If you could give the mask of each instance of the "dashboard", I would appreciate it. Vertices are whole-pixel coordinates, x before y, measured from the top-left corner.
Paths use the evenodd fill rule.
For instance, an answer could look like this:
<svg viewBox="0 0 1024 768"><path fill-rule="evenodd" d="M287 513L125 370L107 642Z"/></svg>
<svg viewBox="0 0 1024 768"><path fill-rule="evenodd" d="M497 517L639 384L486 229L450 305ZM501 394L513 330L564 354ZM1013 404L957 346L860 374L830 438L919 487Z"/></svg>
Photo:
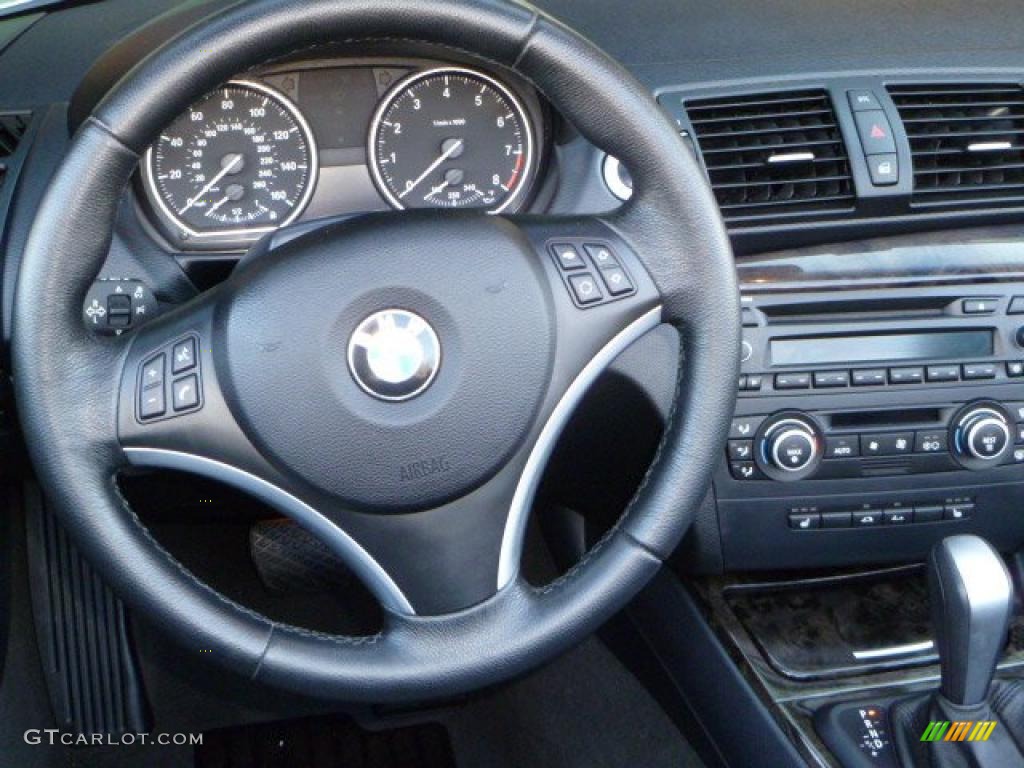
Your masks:
<svg viewBox="0 0 1024 768"><path fill-rule="evenodd" d="M280 227L312 219L363 212L406 208L482 209L492 213L518 213L532 201L548 138L544 109L536 93L512 77L458 64L419 59L371 58L295 62L245 73L201 99L164 130L145 156L139 185L147 216L172 247L183 251L239 249Z"/></svg>
<svg viewBox="0 0 1024 768"><path fill-rule="evenodd" d="M745 349L732 442L723 447L706 513L695 523L688 567L711 571L839 566L920 558L937 539L956 531L980 532L1004 547L1024 543L1024 526L1014 514L1024 498L1024 338L1015 302L1024 295L1024 99L1024 20L1012 0L993 0L982 15L965 2L884 3L884 14L850 4L784 0L769 13L748 0L684 7L658 0L636 2L548 0L538 3L620 59L661 104L706 172L732 237L744 299ZM628 171L593 146L515 73L459 53L397 41L359 47L340 45L243 70L162 129L125 194L107 264L87 300L106 310L110 292L139 292L146 313L167 311L223 279L253 243L284 225L310 225L320 219L418 207L513 213L592 214L613 209L630 196ZM21 139L0 164L0 240L4 253L4 334L9 338L14 285L31 215L76 127L118 78L166 39L229 1L103 0L43 16L0 39L0 68L18 75L0 80L0 149L9 130ZM623 362L619 374L667 412L677 349L673 338ZM597 472L576 479L577 487L607 480ZM986 433L998 449L983 458Z"/></svg>

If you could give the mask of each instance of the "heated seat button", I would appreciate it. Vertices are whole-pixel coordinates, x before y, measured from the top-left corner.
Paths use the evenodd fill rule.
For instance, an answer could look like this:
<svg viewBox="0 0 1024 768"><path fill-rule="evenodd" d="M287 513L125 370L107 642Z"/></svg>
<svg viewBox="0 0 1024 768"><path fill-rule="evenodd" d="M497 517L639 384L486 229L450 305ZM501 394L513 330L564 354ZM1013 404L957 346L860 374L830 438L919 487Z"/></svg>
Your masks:
<svg viewBox="0 0 1024 768"><path fill-rule="evenodd" d="M194 374L174 381L173 386L173 406L175 411L181 411L196 407L199 403L198 384L197 378Z"/></svg>
<svg viewBox="0 0 1024 768"><path fill-rule="evenodd" d="M560 267L564 270L568 271L585 268L585 263L582 257L576 247L570 244L552 244L551 251L554 255Z"/></svg>
<svg viewBox="0 0 1024 768"><path fill-rule="evenodd" d="M570 286L577 302L582 305L587 305L599 302L603 298L602 293L593 276L588 273L572 275L569 279Z"/></svg>
<svg viewBox="0 0 1024 768"><path fill-rule="evenodd" d="M821 522L821 517L819 513L809 512L810 513L795 512L791 512L788 517L790 529L802 530L815 529L820 528Z"/></svg>
<svg viewBox="0 0 1024 768"><path fill-rule="evenodd" d="M891 128L885 113L881 110L868 110L853 113L856 123L859 136L866 155L892 154L896 152L896 147Z"/></svg>
<svg viewBox="0 0 1024 768"><path fill-rule="evenodd" d="M975 504L967 502L965 503L956 503L946 504L944 508L943 520L959 520L968 519L973 512Z"/></svg>

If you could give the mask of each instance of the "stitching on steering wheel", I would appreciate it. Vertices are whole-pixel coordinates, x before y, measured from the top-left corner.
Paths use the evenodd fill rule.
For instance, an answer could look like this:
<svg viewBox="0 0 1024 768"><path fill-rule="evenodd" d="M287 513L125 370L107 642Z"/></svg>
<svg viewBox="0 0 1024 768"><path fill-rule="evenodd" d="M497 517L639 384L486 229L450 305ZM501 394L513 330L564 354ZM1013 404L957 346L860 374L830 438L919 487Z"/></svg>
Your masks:
<svg viewBox="0 0 1024 768"><path fill-rule="evenodd" d="M586 565L620 530L637 503L641 494L648 484L656 466L659 462L677 415L683 380L685 356L682 333L678 327L680 360L677 369L675 392L666 420L666 424L654 456L633 496L615 523L588 552L564 574L543 587L534 589L536 594L546 595L560 588L573 579ZM634 537L628 536L636 545L661 561L660 556Z"/></svg>

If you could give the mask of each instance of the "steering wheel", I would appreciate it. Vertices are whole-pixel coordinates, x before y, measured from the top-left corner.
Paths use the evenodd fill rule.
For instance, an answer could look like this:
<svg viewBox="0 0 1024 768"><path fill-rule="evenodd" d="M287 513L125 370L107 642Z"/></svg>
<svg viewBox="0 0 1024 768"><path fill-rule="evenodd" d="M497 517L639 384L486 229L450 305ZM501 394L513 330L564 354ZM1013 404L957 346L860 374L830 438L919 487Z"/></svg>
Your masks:
<svg viewBox="0 0 1024 768"><path fill-rule="evenodd" d="M489 0L257 0L238 4L190 28L143 61L119 82L80 128L40 207L22 258L14 308L13 369L19 413L38 478L59 517L84 554L125 601L187 646L212 649L212 657L244 676L304 694L353 702L417 701L476 689L523 672L583 639L635 595L676 547L705 495L732 417L740 342L738 293L730 246L707 182L673 126L644 87L591 43L529 5ZM449 47L513 69L537 87L590 142L625 162L636 184L632 200L608 216L499 216L410 211L328 222L305 233L286 229L256 245L224 284L121 337L98 337L84 329L79 308L110 247L116 209L144 150L189 103L250 66L331 42L407 39ZM127 465L168 468L210 476L248 491L310 530L360 577L384 607L383 629L374 636L345 638L280 624L234 603L191 574L156 543L119 493L115 478ZM663 321L678 328L683 353L676 396L655 460L618 523L569 571L549 585L534 588L519 573L530 503L554 443L588 386L627 345ZM614 295L598 281L599 269L566 270L553 253L554 244L599 245L628 278ZM591 304L583 272L605 298Z"/></svg>

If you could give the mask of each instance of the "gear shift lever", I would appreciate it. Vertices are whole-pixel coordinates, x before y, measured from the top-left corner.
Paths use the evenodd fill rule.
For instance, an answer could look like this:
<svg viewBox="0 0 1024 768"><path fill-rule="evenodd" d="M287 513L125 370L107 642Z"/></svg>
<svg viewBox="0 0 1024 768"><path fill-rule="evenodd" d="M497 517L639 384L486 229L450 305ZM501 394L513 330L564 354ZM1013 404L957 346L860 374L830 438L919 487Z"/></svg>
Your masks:
<svg viewBox="0 0 1024 768"><path fill-rule="evenodd" d="M1004 646L1012 607L1012 587L1009 574L1000 556L987 541L972 535L957 535L945 539L934 547L928 561L928 575L934 630L941 663L941 693L951 704L970 707L985 702L999 656Z"/></svg>

